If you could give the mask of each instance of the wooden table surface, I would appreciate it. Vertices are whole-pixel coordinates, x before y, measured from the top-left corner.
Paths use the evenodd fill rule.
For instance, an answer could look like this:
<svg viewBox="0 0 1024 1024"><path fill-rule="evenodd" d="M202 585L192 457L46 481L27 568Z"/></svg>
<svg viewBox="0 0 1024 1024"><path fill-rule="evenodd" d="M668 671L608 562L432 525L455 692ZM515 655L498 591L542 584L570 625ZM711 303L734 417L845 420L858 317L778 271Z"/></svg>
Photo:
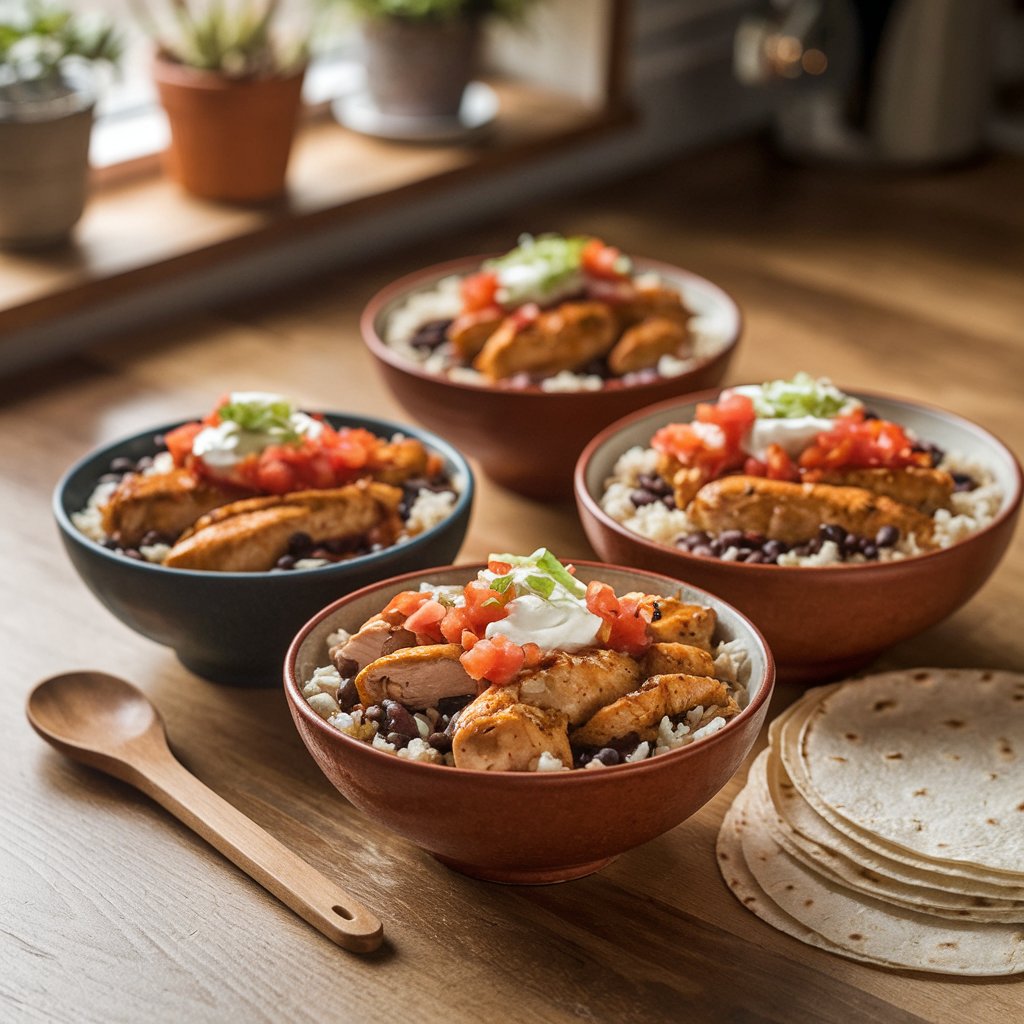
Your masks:
<svg viewBox="0 0 1024 1024"><path fill-rule="evenodd" d="M279 389L316 406L401 418L359 342L356 317L367 296L391 278L434 260L507 247L520 230L591 231L635 252L691 267L729 288L745 309L748 330L729 380L752 381L808 369L844 384L930 400L979 421L1024 452L1021 383L1024 379L1024 164L1009 157L940 175L880 175L789 169L748 144L693 157L635 180L541 206L335 276L278 300L252 303L125 339L0 385L0 496L7 520L0 537L3 597L0 712L0 1019L7 1021L415 1021L460 1024L479 1021L919 1021L1007 1022L1024 1019L1024 988L1018 980L963 980L870 968L812 949L771 929L741 908L718 877L713 852L716 828L744 773L692 819L587 879L551 887L511 888L464 879L376 826L334 792L302 748L278 690L228 690L197 679L178 664L172 652L131 633L90 597L61 552L47 503L60 471L91 447L166 420L197 414L226 389ZM179 757L206 783L376 910L385 923L387 947L366 959L339 951L160 809L126 786L63 760L31 732L22 713L27 690L43 676L77 667L108 670L138 682L163 711ZM1024 629L1020 628L1024 540L1021 536L982 593L951 619L886 654L883 666L995 666L1024 671ZM482 481L463 559L546 544L567 558L591 555L572 508L535 505ZM780 688L773 711L794 700L797 690Z"/></svg>

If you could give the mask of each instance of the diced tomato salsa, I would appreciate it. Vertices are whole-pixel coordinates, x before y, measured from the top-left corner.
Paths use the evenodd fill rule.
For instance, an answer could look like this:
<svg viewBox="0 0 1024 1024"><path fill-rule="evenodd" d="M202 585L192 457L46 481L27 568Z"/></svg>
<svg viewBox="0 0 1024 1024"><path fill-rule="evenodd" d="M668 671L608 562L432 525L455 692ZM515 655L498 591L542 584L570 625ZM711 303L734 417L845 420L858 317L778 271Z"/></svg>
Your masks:
<svg viewBox="0 0 1024 1024"><path fill-rule="evenodd" d="M800 469L807 471L824 471L842 468L901 468L930 465L930 456L925 451L915 451L913 442L900 425L876 418L866 418L861 408L838 418L832 430L818 435L815 444L804 450L799 457Z"/></svg>

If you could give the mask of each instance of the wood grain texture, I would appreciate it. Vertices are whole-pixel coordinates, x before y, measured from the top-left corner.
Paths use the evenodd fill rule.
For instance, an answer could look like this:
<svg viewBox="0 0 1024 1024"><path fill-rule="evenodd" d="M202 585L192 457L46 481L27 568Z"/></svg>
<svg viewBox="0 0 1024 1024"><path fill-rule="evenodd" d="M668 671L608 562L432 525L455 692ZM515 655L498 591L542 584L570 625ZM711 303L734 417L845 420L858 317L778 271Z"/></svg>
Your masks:
<svg viewBox="0 0 1024 1024"><path fill-rule="evenodd" d="M201 412L227 388L278 388L312 405L400 418L359 342L355 320L364 299L391 278L438 259L506 247L521 230L595 231L629 251L685 265L730 289L744 308L748 327L730 380L755 380L805 369L830 374L839 384L926 399L977 420L1022 452L1024 205L1021 161L1004 158L942 175L876 175L790 169L747 143L694 157L614 187L540 206L377 263L342 271L275 302L252 300L148 335L119 339L72 360L0 383L0 487L7 521L0 535L3 598L0 772L0 1019L23 1021L421 1021L427 1024L558 1021L999 1022L1024 1018L1021 981L960 980L885 971L839 959L775 932L741 908L719 880L713 857L714 833L741 777L692 819L588 879L549 888L519 889L466 880L378 828L334 793L302 748L278 691L227 690L198 680L164 650L123 628L87 593L62 555L47 509L49 491L65 466L92 446L158 422ZM80 666L109 671L136 680L162 710L176 754L201 780L382 917L386 946L368 959L343 954L149 800L122 784L64 761L33 735L23 716L24 697L36 679ZM884 655L879 666L982 665L1024 671L1024 637L1019 626L1024 546L1020 536L982 593L949 620ZM462 559L546 544L569 558L590 555L571 506L541 507L483 482ZM777 712L799 692L782 687L772 705Z"/></svg>

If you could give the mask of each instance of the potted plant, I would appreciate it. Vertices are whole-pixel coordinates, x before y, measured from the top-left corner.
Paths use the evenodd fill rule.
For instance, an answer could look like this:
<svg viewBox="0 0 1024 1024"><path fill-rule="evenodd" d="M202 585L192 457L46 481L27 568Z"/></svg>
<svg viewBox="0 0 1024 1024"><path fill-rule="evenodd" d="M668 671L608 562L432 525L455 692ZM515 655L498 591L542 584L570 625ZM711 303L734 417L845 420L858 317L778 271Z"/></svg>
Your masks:
<svg viewBox="0 0 1024 1024"><path fill-rule="evenodd" d="M451 118L458 114L464 91L478 68L482 22L490 16L514 20L520 19L532 0L346 0L361 16L366 85L370 100L381 114L409 117Z"/></svg>
<svg viewBox="0 0 1024 1024"><path fill-rule="evenodd" d="M306 40L287 40L275 31L280 0L239 0L231 6L220 0L161 0L163 6L157 11L144 0L135 0L136 10L155 41L154 79L170 125L171 141L166 157L167 172L190 192L203 198L233 202L261 202L279 197L285 189L287 167L301 103L302 86L308 57Z"/></svg>
<svg viewBox="0 0 1024 1024"><path fill-rule="evenodd" d="M96 93L96 68L101 64L113 65L120 58L120 40L106 20L74 16L69 10L34 0L0 7L0 245L29 248L64 242L83 212L88 180L88 151Z"/></svg>

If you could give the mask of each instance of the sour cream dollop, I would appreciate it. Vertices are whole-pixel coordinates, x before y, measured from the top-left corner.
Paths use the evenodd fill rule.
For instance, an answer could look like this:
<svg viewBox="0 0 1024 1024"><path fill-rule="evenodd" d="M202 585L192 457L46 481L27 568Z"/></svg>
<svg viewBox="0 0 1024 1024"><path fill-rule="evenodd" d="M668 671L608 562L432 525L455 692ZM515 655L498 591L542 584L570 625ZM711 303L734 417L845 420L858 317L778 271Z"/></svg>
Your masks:
<svg viewBox="0 0 1024 1024"><path fill-rule="evenodd" d="M215 426L204 427L193 440L192 454L214 469L230 469L251 454L258 454L271 444L280 443L285 433L311 438L317 437L323 430L323 423L299 411L291 410L283 430L251 430L232 420L225 419ZM232 392L229 398L230 405L243 405L253 408L268 408L275 405L290 404L288 399L278 394L259 392Z"/></svg>
<svg viewBox="0 0 1024 1024"><path fill-rule="evenodd" d="M485 632L486 638L501 635L518 644L535 643L545 652L559 650L574 652L594 645L603 622L601 618L587 610L585 596L578 596L556 581L550 595L546 597L531 592L529 578L539 573L536 565L515 566L510 572L518 596L507 604L507 616L487 625ZM490 583L498 576L485 569L478 577Z"/></svg>

